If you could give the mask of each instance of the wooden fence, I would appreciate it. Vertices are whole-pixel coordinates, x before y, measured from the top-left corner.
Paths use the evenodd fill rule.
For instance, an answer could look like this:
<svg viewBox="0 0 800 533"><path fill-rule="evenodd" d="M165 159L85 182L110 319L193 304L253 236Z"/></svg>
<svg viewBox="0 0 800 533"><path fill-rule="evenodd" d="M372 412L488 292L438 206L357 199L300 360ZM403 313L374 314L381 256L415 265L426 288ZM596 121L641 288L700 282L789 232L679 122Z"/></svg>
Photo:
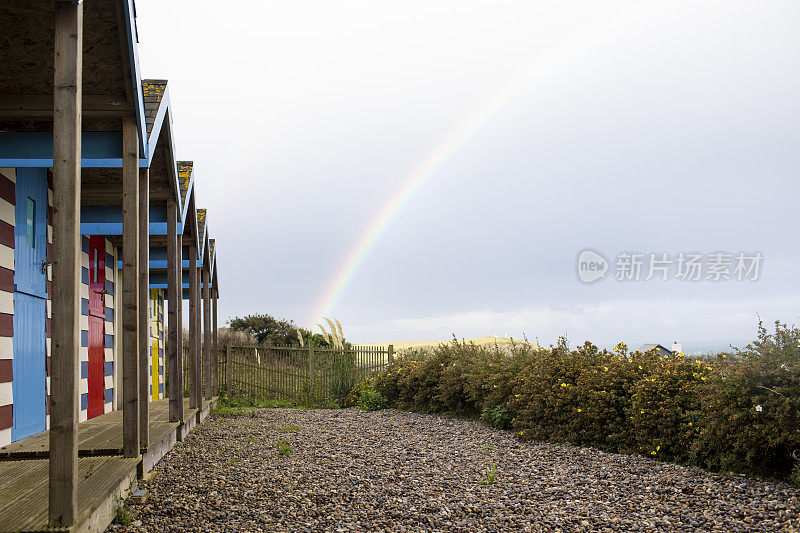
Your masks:
<svg viewBox="0 0 800 533"><path fill-rule="evenodd" d="M345 350L314 348L251 346L238 346L230 345L220 349L217 358L220 395L261 401L270 400L288 400L304 405L322 405L331 404L343 400L356 384L385 369L394 357L393 346L381 347L353 346ZM184 390L188 392L188 349L184 349Z"/></svg>

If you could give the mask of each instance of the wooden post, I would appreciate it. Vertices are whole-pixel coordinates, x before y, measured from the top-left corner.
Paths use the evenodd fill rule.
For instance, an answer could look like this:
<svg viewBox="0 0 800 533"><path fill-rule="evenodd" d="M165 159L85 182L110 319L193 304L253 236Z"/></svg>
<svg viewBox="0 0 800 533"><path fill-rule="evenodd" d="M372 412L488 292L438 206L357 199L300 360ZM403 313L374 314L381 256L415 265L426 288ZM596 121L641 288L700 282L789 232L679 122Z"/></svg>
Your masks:
<svg viewBox="0 0 800 533"><path fill-rule="evenodd" d="M213 340L212 343L212 362L214 371L213 374L213 396L219 396L219 358L218 335L218 316L217 312L218 302L218 292L215 286L213 292L212 315Z"/></svg>
<svg viewBox="0 0 800 533"><path fill-rule="evenodd" d="M139 408L139 366L140 362L139 339L139 224L139 151L137 125L134 118L126 117L123 121L123 309L122 317L123 335L123 451L124 457L138 457L140 449L139 428L140 413Z"/></svg>
<svg viewBox="0 0 800 533"><path fill-rule="evenodd" d="M203 320L204 321L203 328L204 335L203 350L203 365L204 397L207 401L212 399L213 388L212 379L213 374L212 367L212 358L211 354L212 350L211 313L210 296L210 282L209 267L201 268L202 272Z"/></svg>
<svg viewBox="0 0 800 533"><path fill-rule="evenodd" d="M308 348L309 368L309 375L308 380L309 388L309 392L313 394L314 386L314 355L313 344L309 336ZM288 349L289 357L289 361L291 361L291 348Z"/></svg>
<svg viewBox="0 0 800 533"><path fill-rule="evenodd" d="M139 302L139 348L140 352L139 375L140 398L139 403L139 427L140 447L146 450L149 444L149 428L150 372L158 374L158 367L151 368L150 335L151 322L150 317L149 260L149 169L141 169L139 173Z"/></svg>
<svg viewBox="0 0 800 533"><path fill-rule="evenodd" d="M81 168L83 5L56 1L55 12L54 55L53 194L53 234L51 363L49 490L49 526L54 527L71 527L77 520L78 451L77 438L79 399L79 381L81 246L80 223Z"/></svg>
<svg viewBox="0 0 800 533"><path fill-rule="evenodd" d="M197 248L193 242L189 247L189 355L188 359L189 369L190 408L198 408L200 404L200 397L198 394L198 378L197 351L199 335L198 328L198 320L197 297L198 285L196 264L197 260Z"/></svg>
<svg viewBox="0 0 800 533"><path fill-rule="evenodd" d="M391 365L394 361L394 349L392 344L391 343L388 347L388 355L387 353L388 364Z"/></svg>
<svg viewBox="0 0 800 533"><path fill-rule="evenodd" d="M184 422L184 388L185 388L183 363L184 341L183 318L183 269L182 265L183 257L183 241L182 234L177 235L176 261L177 267L175 274L177 278L177 328L175 334L177 338L176 348L177 352L178 384L178 392L176 396L179 400L179 407L180 421Z"/></svg>
<svg viewBox="0 0 800 533"><path fill-rule="evenodd" d="M196 300L196 333L196 360L195 358L197 380L196 381L196 396L200 410L202 409L203 389L203 365L202 350L203 334L202 330L201 289L201 268L196 268L195 273L197 282L195 286L196 290L195 298ZM198 262L202 259L198 254Z"/></svg>
<svg viewBox="0 0 800 533"><path fill-rule="evenodd" d="M183 418L182 414L183 400L182 402L183 391L179 360L179 346L180 342L178 334L181 324L179 313L179 301L182 296L178 278L181 268L179 250L177 243L177 204L175 200L169 200L167 204L167 255L168 277L167 299L169 304L168 327L169 339L168 344L169 404L169 422L181 422Z"/></svg>
<svg viewBox="0 0 800 533"><path fill-rule="evenodd" d="M226 377L226 397L231 398L233 397L233 361L231 345L229 343L226 348L226 357L225 361Z"/></svg>

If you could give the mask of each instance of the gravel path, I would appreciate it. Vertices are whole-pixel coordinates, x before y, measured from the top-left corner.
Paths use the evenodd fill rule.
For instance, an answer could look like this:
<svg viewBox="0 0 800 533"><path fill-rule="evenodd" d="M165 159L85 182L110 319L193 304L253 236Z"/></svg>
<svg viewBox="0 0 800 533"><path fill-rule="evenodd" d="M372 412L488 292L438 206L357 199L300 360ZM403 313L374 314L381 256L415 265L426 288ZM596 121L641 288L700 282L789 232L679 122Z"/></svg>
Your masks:
<svg viewBox="0 0 800 533"><path fill-rule="evenodd" d="M395 411L263 409L254 417L224 418L213 416L158 464L156 478L140 484L151 492L147 504L133 507L138 517L131 528L112 526L109 530L184 531L246 530L251 531L355 531L378 530L405 531L575 531L604 530L635 531L672 530L699 531L800 531L800 492L787 485L753 480L742 476L722 476L633 456L606 454L592 449L519 442L508 432L490 429L476 421L450 419ZM496 464L495 483L486 483L488 471ZM289 447L282 456L278 442L283 440Z"/></svg>

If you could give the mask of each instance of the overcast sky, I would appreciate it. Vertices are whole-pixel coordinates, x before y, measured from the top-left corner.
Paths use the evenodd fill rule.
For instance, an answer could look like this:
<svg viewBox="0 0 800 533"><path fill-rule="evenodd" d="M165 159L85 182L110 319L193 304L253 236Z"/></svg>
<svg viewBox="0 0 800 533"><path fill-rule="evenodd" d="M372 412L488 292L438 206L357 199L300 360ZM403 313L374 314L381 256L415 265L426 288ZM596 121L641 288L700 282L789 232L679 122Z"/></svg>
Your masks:
<svg viewBox="0 0 800 533"><path fill-rule="evenodd" d="M757 317L799 323L800 203L800 3L792 1L451 1L271 1L137 0L140 64L145 77L169 79L178 158L196 161L198 206L209 208L208 221L218 246L222 318L263 311L310 327L323 310L340 319L348 338L360 342L524 334L547 344L566 331L573 342L740 342L754 337ZM667 253L672 261L682 252L762 254L757 280L685 281L674 278L647 281L647 254L640 281L616 281L617 256L622 252ZM397 209L364 252L337 300L326 300L351 255L387 209ZM577 276L577 256L586 247L601 253L610 265L605 278L586 285ZM391 203L413 181L407 201Z"/></svg>

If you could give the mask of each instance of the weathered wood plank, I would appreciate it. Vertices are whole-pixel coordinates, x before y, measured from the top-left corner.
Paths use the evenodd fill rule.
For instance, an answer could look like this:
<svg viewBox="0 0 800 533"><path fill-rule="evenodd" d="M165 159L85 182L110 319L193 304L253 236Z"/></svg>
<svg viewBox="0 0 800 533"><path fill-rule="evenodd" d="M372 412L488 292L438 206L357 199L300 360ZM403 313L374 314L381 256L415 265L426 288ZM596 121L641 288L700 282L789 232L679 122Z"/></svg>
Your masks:
<svg viewBox="0 0 800 533"><path fill-rule="evenodd" d="M54 61L54 123L53 244L51 362L51 430L49 434L49 445L55 452L48 463L49 496L39 501L48 503L49 514L43 523L55 527L71 526L77 521L77 489L78 483L77 434L79 401L80 291L81 262L80 255L80 201L81 169L83 6L79 4L58 3L55 7Z"/></svg>
<svg viewBox="0 0 800 533"><path fill-rule="evenodd" d="M189 344L189 389L190 407L195 408L200 406L198 391L198 367L197 363L198 351L197 349L199 336L198 327L198 304L197 297L198 291L197 268L195 267L197 259L197 247L192 243L189 247Z"/></svg>
<svg viewBox="0 0 800 533"><path fill-rule="evenodd" d="M147 448L149 441L149 401L151 396L149 391L150 381L149 373L151 356L150 345L150 305L149 272L149 169L140 169L139 174L139 259L138 263L139 277L138 299L139 327L139 432L140 448ZM154 372L158 373L158 368L154 368Z"/></svg>
<svg viewBox="0 0 800 533"><path fill-rule="evenodd" d="M213 396L219 396L219 357L218 334L218 314L217 310L218 306L218 291L215 286L213 291L212 318L213 336L212 347L214 372L213 379Z"/></svg>
<svg viewBox="0 0 800 533"><path fill-rule="evenodd" d="M212 375L213 376L211 351L212 352L211 310L210 295L210 282L209 267L202 268L203 321L204 321L203 328L204 337L203 348L203 367L204 399L211 400L213 393Z"/></svg>
<svg viewBox="0 0 800 533"><path fill-rule="evenodd" d="M178 210L176 201L170 200L167 204L167 231L168 235L167 246L168 278L167 298L169 307L168 313L168 345L169 401L169 420L175 422L181 422L183 418L183 390L181 366L181 347L180 335L182 327L182 321L179 315L179 301L182 297L182 290L179 286L182 268L177 236L177 226Z"/></svg>
<svg viewBox="0 0 800 533"><path fill-rule="evenodd" d="M196 311L195 315L196 323L196 330L197 334L195 338L196 344L196 355L195 359L196 371L196 398L200 408L202 404L203 364L202 351L202 321L201 298L201 268L195 268L196 281L195 286L196 295L195 293ZM198 252L197 260L201 259Z"/></svg>
<svg viewBox="0 0 800 533"><path fill-rule="evenodd" d="M122 314L123 380L123 447L125 457L138 457L140 448L139 429L139 356L139 247L139 172L138 168L139 156L138 133L135 119L130 117L123 120L123 291L122 298L123 310Z"/></svg>

